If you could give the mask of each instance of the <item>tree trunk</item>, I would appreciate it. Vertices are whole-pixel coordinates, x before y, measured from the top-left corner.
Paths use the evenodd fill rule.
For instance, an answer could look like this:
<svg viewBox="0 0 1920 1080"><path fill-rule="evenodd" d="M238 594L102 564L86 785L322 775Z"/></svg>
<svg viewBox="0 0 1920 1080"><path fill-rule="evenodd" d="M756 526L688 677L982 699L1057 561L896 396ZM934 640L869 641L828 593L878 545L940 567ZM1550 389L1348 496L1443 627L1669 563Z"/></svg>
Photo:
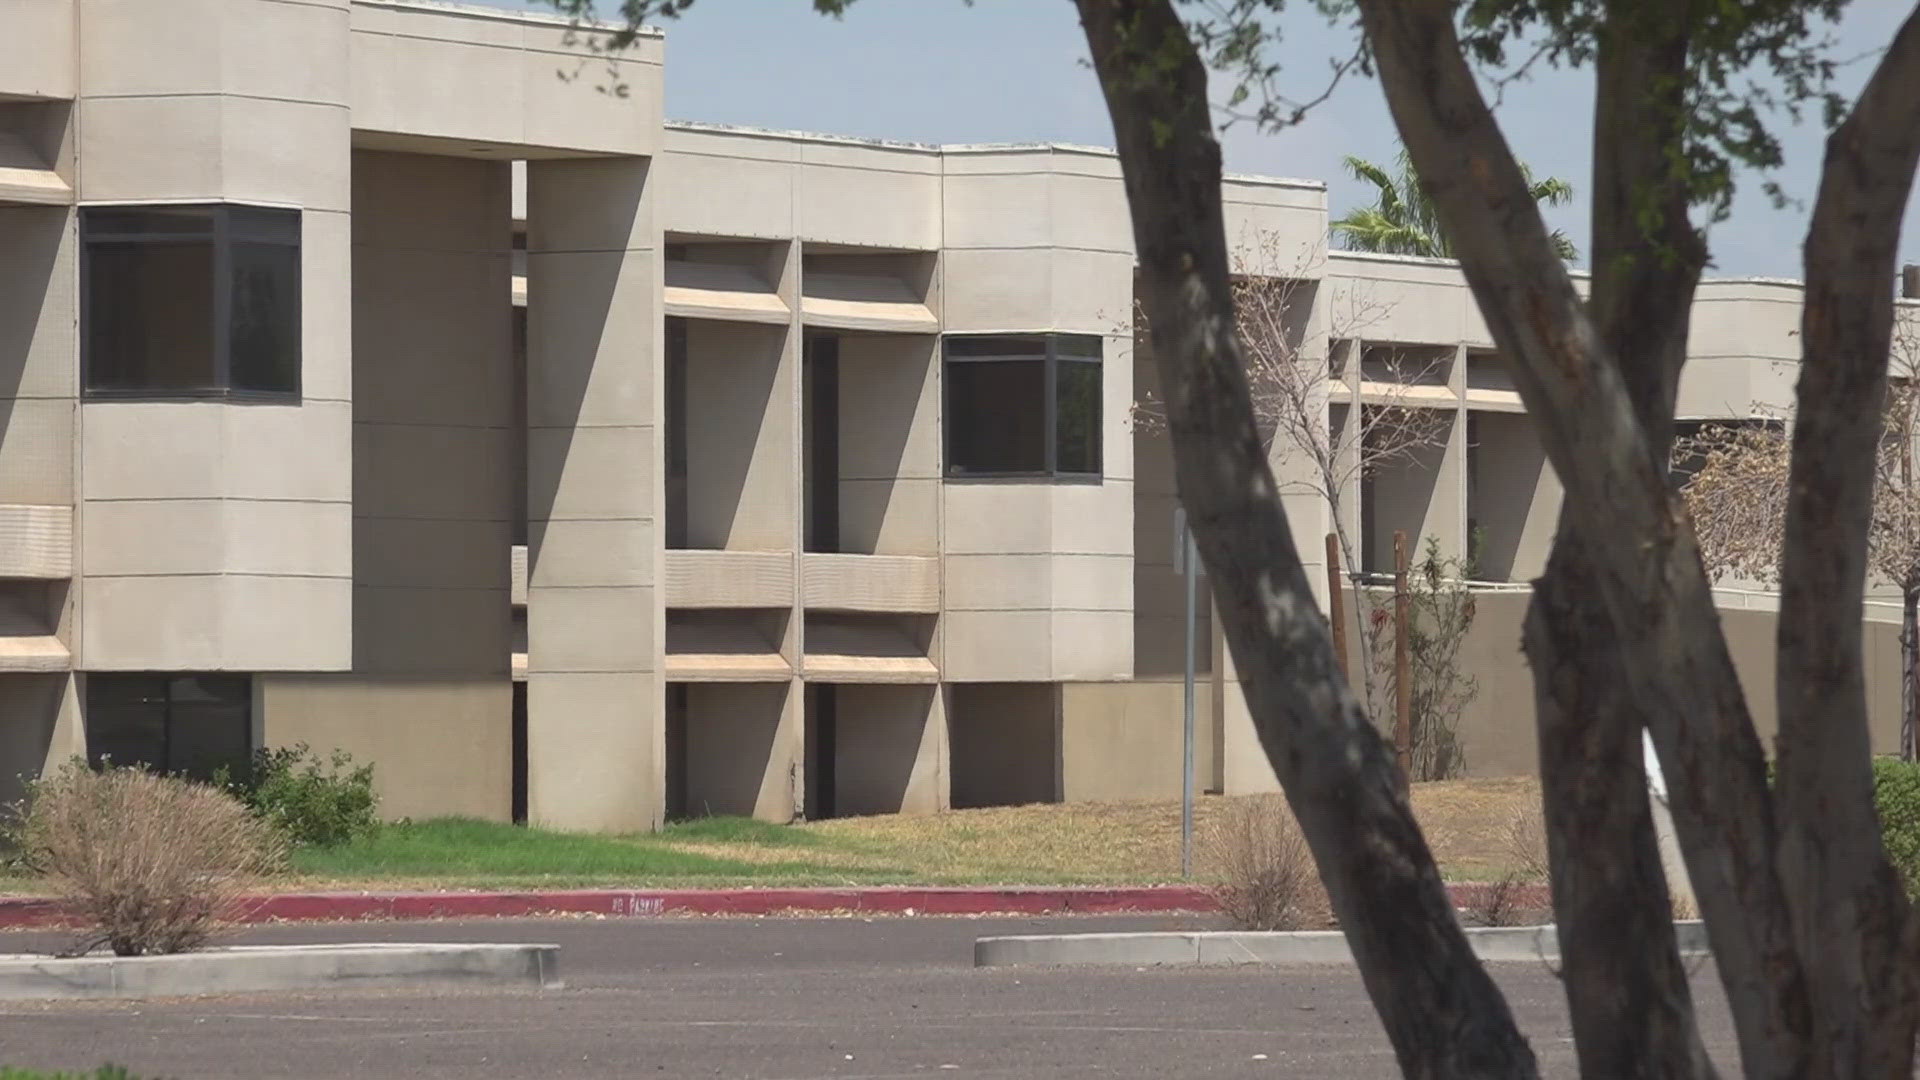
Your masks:
<svg viewBox="0 0 1920 1080"><path fill-rule="evenodd" d="M1630 677L1607 622L1591 605L1595 556L1564 512L1545 574L1535 585L1523 642L1535 678L1540 757L1555 911L1568 1001L1582 1073L1592 1077L1709 1077L1715 1073L1699 1041L1685 969L1678 955L1666 874L1652 822L1641 734L1645 718L1622 688ZM1638 418L1662 458L1671 441L1675 396L1705 246L1690 223L1686 177L1675 167L1670 148L1680 141L1689 45L1687 20L1643 18L1648 9L1628 2L1609 5L1595 57L1596 100L1592 197L1593 277L1588 311L1620 371ZM1642 943L1640 950L1620 950L1619 941Z"/></svg>
<svg viewBox="0 0 1920 1080"><path fill-rule="evenodd" d="M1524 644L1536 685L1540 763L1552 880L1552 899L1575 1046L1582 1076L1598 1078L1705 1078L1717 1075L1699 1040L1685 967L1679 956L1665 873L1652 820L1642 752L1641 719L1634 703L1620 689L1628 679L1617 652L1604 646L1611 626L1588 600L1591 583L1583 577L1590 562L1575 533L1560 533L1546 573L1537 583L1524 630Z"/></svg>
<svg viewBox="0 0 1920 1080"><path fill-rule="evenodd" d="M1533 1077L1538 1067L1501 994L1470 951L1422 835L1396 782L1391 754L1339 672L1256 428L1235 329L1221 195L1221 161L1206 97L1206 70L1170 0L1078 0L1078 8L1114 125L1132 216L1144 303L1168 401L1177 483L1209 575L1255 727L1311 849L1366 986L1406 1075L1422 1077Z"/></svg>
<svg viewBox="0 0 1920 1080"><path fill-rule="evenodd" d="M1592 544L1589 604L1603 612L1626 675L1620 689L1649 726L1672 782L1674 814L1740 1040L1743 1060L1755 1076L1798 1076L1806 1059L1807 1001L1787 908L1773 861L1776 835L1763 755L1724 638L1697 546L1636 411L1626 383L1558 256L1523 177L1460 50L1451 0L1358 0L1376 64L1395 121L1452 242L1465 274L1566 491L1567 522Z"/></svg>
<svg viewBox="0 0 1920 1080"><path fill-rule="evenodd" d="M1905 1076L1912 1065L1915 1017L1914 961L1900 945L1910 915L1903 885L1885 855L1874 804L1863 651L1863 606L1874 479L1884 425L1862 419L1882 417L1892 330L1898 233L1920 155L1920 12L1908 16L1844 122L1831 135L1806 243L1802 346L1782 555L1776 691L1779 715L1777 786L1782 832L1778 860L1811 993L1815 1073L1836 1076Z"/></svg>

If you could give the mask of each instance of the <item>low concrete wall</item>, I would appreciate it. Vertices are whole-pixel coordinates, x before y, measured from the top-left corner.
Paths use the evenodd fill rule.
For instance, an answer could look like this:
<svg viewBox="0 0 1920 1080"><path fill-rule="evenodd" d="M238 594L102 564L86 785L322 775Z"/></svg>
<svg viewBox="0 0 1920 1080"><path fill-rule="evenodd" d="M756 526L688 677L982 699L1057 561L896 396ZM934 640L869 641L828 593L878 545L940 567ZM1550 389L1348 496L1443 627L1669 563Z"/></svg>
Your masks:
<svg viewBox="0 0 1920 1080"><path fill-rule="evenodd" d="M1461 666L1477 683L1477 694L1460 717L1457 730L1467 777L1531 776L1538 768L1533 675L1521 650L1522 628L1531 594L1522 590L1476 593L1475 621L1460 649ZM1759 738L1769 747L1778 726L1774 692L1776 612L1722 608L1721 623ZM1869 621L1864 624L1871 741L1875 753L1897 753L1900 682L1898 624ZM1225 700L1222 742L1227 794L1274 790L1276 784L1251 729L1243 699L1237 693ZM1145 683L1125 687L1133 701L1150 700L1158 691ZM1358 666L1363 648L1358 632L1349 631L1350 655ZM1352 592L1347 597L1350 625L1360 617Z"/></svg>

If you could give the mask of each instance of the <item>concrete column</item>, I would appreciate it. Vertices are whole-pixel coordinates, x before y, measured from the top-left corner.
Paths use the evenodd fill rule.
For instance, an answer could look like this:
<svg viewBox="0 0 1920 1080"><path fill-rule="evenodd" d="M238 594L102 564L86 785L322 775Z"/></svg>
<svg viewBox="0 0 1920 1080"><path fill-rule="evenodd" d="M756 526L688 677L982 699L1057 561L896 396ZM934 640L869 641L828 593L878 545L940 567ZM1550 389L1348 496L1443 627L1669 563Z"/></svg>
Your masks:
<svg viewBox="0 0 1920 1080"><path fill-rule="evenodd" d="M798 586L803 580L806 518L805 447L804 329L801 316L802 254L800 241L791 240L775 247L775 256L769 259L776 293L790 310L788 328L780 362L788 375L783 384L789 393L786 403L789 418L787 448L792 467L788 474L791 514L788 543L793 557L794 597L780 643L780 652L794 673L788 685L775 744L777 754L785 755L791 781L791 801L787 821L804 819L812 808L808 804L806 686L801 676L804 654L804 611Z"/></svg>
<svg viewBox="0 0 1920 1080"><path fill-rule="evenodd" d="M1472 538L1468 528L1468 485L1467 410L1465 404L1468 351L1465 344L1457 345L1454 359L1450 367L1448 384L1456 400L1441 472L1435 483L1442 485L1436 493L1434 523L1443 555L1464 559L1471 553Z"/></svg>
<svg viewBox="0 0 1920 1080"><path fill-rule="evenodd" d="M569 829L611 831L656 829L665 811L664 611L656 595L662 538L655 525L663 518L663 426L657 419L664 392L660 257L653 228L647 159L530 161L528 168L528 754L529 816L536 824Z"/></svg>

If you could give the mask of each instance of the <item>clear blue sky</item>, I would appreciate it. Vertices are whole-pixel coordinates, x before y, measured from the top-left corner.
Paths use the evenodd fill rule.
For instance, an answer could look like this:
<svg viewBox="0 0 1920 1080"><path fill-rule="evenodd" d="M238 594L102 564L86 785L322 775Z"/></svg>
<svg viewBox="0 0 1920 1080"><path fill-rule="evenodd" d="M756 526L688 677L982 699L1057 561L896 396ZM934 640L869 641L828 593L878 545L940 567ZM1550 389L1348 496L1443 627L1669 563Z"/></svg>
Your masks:
<svg viewBox="0 0 1920 1080"><path fill-rule="evenodd" d="M937 143L1057 141L1111 146L1111 130L1071 3L1058 0L860 0L840 22L814 14L807 0L700 0L683 18L667 21L666 112L670 118ZM1336 215L1367 197L1339 168L1345 153L1386 161L1397 142L1376 82L1348 79L1301 126L1271 136L1235 125L1223 136L1229 170L1326 180ZM1591 82L1589 73L1542 70L1526 83L1509 86L1499 112L1509 138L1536 173L1567 178L1583 196L1590 166ZM1710 232L1716 274L1798 277L1807 206L1774 209L1756 176L1744 175L1732 216ZM1885 44L1911 6L1903 0L1856 0L1840 31L1836 55L1852 56ZM1346 39L1310 18L1289 17L1287 49L1280 57L1300 87L1310 86ZM1789 194L1811 204L1825 135L1816 118L1795 129L1779 118L1788 161L1776 178ZM1586 250L1586 200L1579 198L1549 216ZM1920 261L1920 215L1910 203L1901 247L1906 261ZM1871 69L1871 58L1844 70L1845 89L1852 92ZM501 6L551 10L538 0L479 0Z"/></svg>

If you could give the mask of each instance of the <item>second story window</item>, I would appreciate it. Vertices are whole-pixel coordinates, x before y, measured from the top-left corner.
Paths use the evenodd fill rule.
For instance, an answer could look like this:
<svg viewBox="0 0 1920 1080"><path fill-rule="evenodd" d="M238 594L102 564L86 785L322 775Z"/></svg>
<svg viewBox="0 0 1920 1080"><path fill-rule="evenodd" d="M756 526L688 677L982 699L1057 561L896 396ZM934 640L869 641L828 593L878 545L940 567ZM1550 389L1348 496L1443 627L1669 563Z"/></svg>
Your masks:
<svg viewBox="0 0 1920 1080"><path fill-rule="evenodd" d="M950 477L1054 477L1099 478L1102 467L1102 339L1096 335L950 336L945 340L945 391L946 475Z"/></svg>
<svg viewBox="0 0 1920 1080"><path fill-rule="evenodd" d="M301 342L300 211L224 204L138 207L88 207L81 210L83 306L82 343L85 392L89 397L286 397L300 394Z"/></svg>

